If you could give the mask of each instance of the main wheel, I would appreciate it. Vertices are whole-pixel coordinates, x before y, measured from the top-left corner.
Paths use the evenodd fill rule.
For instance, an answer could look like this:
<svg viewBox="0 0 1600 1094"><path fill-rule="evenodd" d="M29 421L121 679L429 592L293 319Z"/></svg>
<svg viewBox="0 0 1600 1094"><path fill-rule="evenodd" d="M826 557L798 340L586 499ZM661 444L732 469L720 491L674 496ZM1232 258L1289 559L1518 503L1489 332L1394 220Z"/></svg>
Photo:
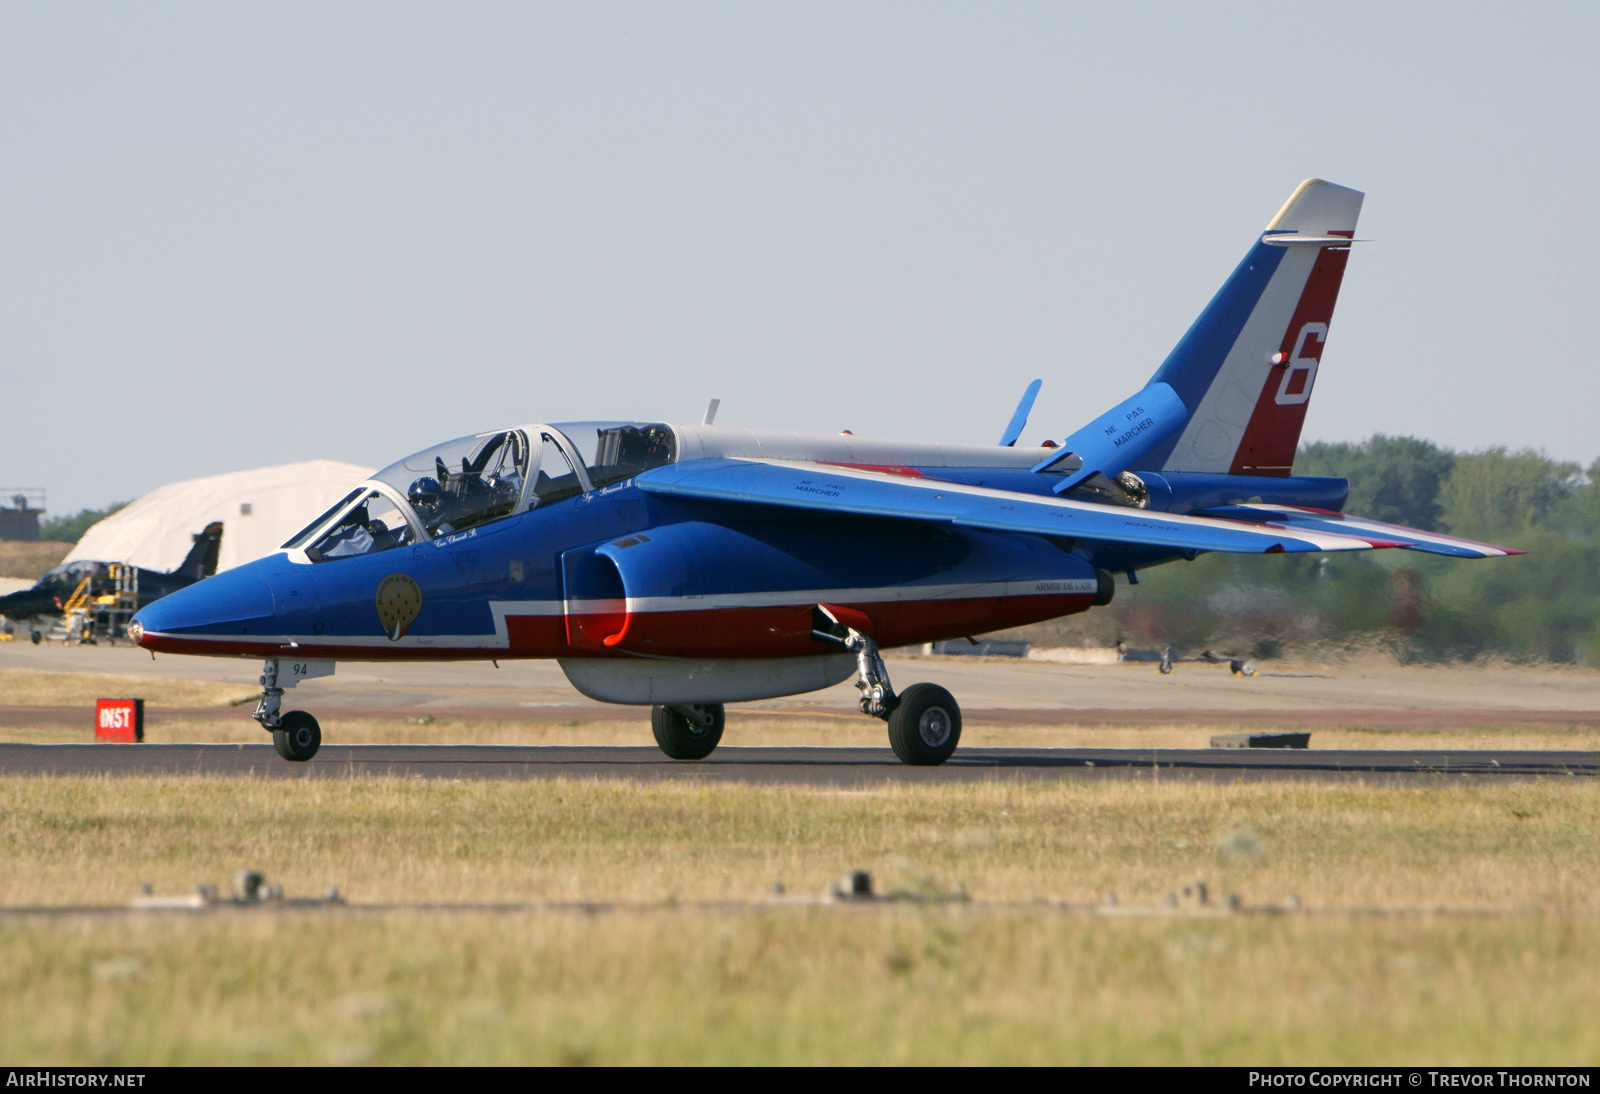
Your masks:
<svg viewBox="0 0 1600 1094"><path fill-rule="evenodd" d="M958 746L961 730L961 716L958 704L946 689L932 683L919 683L913 685L900 695L897 704L888 719L888 731L891 747L902 762L914 765L938 765L948 760Z"/></svg>
<svg viewBox="0 0 1600 1094"><path fill-rule="evenodd" d="M288 761L301 762L308 761L317 753L321 741L320 726L312 715L303 711L291 711L282 715L279 727L273 730L274 746L279 755Z"/></svg>
<svg viewBox="0 0 1600 1094"><path fill-rule="evenodd" d="M691 718L680 710L665 706L654 706L652 712L652 727L654 736L662 751L670 758L677 760L696 760L705 758L712 752L720 741L725 725L725 712L723 704L686 704L682 706L699 717Z"/></svg>

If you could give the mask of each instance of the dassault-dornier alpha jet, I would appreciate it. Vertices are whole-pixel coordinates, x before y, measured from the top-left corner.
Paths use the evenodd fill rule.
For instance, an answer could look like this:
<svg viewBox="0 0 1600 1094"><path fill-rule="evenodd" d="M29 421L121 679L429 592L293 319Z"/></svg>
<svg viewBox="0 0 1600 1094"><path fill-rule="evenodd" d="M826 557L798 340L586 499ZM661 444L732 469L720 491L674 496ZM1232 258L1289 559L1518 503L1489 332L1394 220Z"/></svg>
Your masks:
<svg viewBox="0 0 1600 1094"><path fill-rule="evenodd" d="M64 563L48 571L31 587L0 598L0 617L18 621L61 615L66 604L76 591L89 588L107 576L108 564L102 561L80 559ZM192 535L193 546L182 563L172 571L137 570L138 603L142 606L212 575L216 572L223 529L223 522L211 522L200 532ZM30 634L35 645L41 641L41 632L34 626Z"/></svg>
<svg viewBox="0 0 1600 1094"><path fill-rule="evenodd" d="M942 764L962 733L959 704L944 688L923 682L895 691L879 650L972 635L1078 613L1111 602L1114 576L1214 551L1261 554L1398 548L1471 559L1519 552L1343 514L1348 482L1290 474L1364 195L1314 178L1299 186L1145 387L1056 444L1016 447L1039 383L1030 386L998 445L986 446L713 427L649 422L541 423L462 437L398 461L361 484L272 555L174 593L142 610L132 623L136 640L153 651L265 659L257 718L286 760L309 760L322 737L311 713L281 710L284 688L332 672L338 659L372 661L555 658L578 691L599 701L652 706L653 735L669 758L703 759L722 737L726 704L810 692L856 677L862 713L886 720L892 750L907 764Z"/></svg>

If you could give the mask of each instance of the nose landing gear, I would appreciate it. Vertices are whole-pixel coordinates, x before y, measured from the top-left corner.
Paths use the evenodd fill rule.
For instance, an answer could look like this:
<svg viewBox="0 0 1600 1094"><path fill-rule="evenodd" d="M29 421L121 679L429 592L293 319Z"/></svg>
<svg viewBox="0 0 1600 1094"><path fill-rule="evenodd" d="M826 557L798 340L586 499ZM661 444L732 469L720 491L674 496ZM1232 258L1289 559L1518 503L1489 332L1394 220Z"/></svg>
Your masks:
<svg viewBox="0 0 1600 1094"><path fill-rule="evenodd" d="M291 679L280 682L280 662L276 659L269 659L264 662L261 678L262 696L252 716L267 730L272 733L275 749L284 760L302 762L310 760L319 750L321 741L320 726L312 715L304 711L280 712L285 682L291 688L300 679L332 673L332 662L294 662Z"/></svg>

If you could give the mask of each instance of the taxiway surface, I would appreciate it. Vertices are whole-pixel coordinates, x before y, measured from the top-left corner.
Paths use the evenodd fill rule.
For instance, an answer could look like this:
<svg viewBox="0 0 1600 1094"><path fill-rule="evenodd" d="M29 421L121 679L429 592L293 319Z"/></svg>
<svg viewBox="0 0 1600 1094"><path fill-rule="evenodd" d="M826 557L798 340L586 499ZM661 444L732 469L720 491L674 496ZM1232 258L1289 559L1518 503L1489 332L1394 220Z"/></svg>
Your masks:
<svg viewBox="0 0 1600 1094"><path fill-rule="evenodd" d="M1168 711L1208 717L1215 713L1268 715L1285 710L1326 712L1348 718L1413 711L1495 711L1600 714L1600 674L1587 670L1473 666L1374 669L1354 665L1291 671L1267 667L1255 678L1234 677L1223 667L1182 664L1170 675L1161 675L1149 664L1068 665L1008 658L910 657L892 653L887 658L892 678L899 690L922 679L946 686L968 712ZM339 662L335 676L308 682L295 690L292 705L310 710L406 709L415 714L441 710L534 711L569 708L616 714L621 710L585 699L572 688L556 663L548 661L502 661L498 668L490 662L394 663ZM13 642L0 645L0 670L115 674L151 679L198 680L234 687L242 699L258 691L259 660L151 655L131 647L69 647ZM738 705L741 710L803 709L853 714L859 694L849 681L817 693Z"/></svg>
<svg viewBox="0 0 1600 1094"><path fill-rule="evenodd" d="M243 776L287 778L373 776L452 779L614 778L840 786L985 780L1038 781L1065 778L1175 778L1223 781L1294 778L1412 782L1422 778L1446 779L1518 776L1593 777L1600 773L1600 752L1438 750L1058 749L967 748L942 767L909 767L898 762L888 748L840 747L723 747L705 761L687 763L668 760L654 747L467 745L327 745L308 763L287 763L267 745L148 744L140 745L0 744L0 775Z"/></svg>

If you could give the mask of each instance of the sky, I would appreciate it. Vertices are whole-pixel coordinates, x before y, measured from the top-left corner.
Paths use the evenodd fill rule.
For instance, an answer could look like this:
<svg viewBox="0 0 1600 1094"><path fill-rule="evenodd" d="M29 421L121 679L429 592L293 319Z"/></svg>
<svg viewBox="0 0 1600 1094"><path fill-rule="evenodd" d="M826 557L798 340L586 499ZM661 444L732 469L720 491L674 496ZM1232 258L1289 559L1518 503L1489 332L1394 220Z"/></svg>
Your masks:
<svg viewBox="0 0 1600 1094"><path fill-rule="evenodd" d="M710 397L722 399L717 424L994 443L1028 381L1045 380L1024 442L1061 437L1141 387L1297 184L1318 175L1368 195L1303 438L1334 440L1407 433L1459 448L1531 446L1586 465L1600 455L1596 161L1600 154L1600 4L1424 4L622 3L7 3L0 22L0 485L43 486L54 514L131 498L172 480L316 457L379 465L445 438L509 424L603 417L698 422Z"/></svg>

